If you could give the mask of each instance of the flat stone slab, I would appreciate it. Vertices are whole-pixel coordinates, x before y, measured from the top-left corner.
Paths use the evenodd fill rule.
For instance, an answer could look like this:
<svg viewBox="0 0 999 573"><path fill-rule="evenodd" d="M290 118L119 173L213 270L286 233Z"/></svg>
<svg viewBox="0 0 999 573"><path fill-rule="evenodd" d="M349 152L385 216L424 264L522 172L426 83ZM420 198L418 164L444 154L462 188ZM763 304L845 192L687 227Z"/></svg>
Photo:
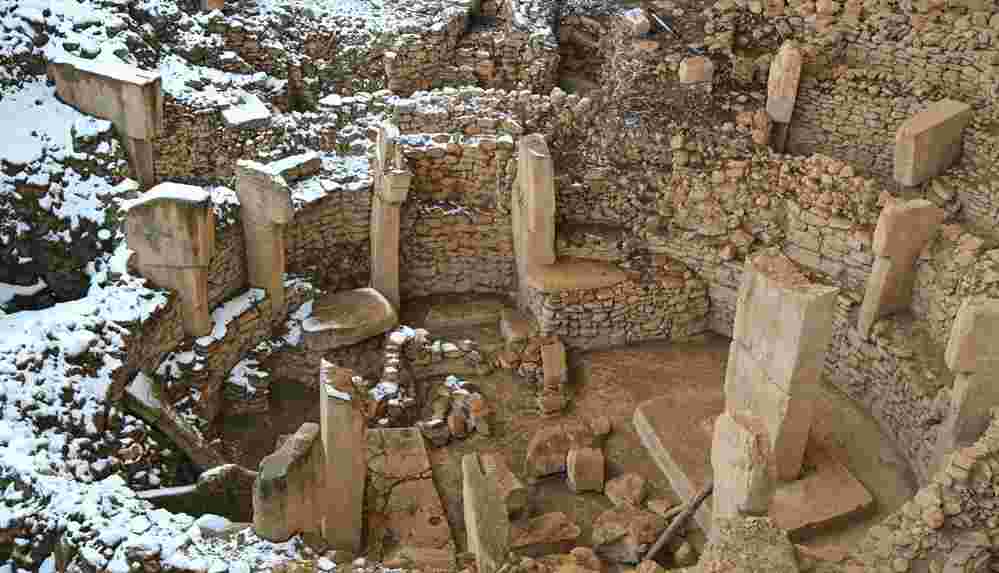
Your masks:
<svg viewBox="0 0 999 573"><path fill-rule="evenodd" d="M434 304L426 314L425 327L432 332L442 329L475 326L498 323L504 307L503 301L494 299L486 299L460 302Z"/></svg>
<svg viewBox="0 0 999 573"><path fill-rule="evenodd" d="M623 282L628 278L626 273L615 265L607 262L583 259L560 259L551 265L531 265L528 269L526 281L530 287L546 293L570 290L589 290L611 286Z"/></svg>
<svg viewBox="0 0 999 573"><path fill-rule="evenodd" d="M368 287L354 290L336 292L325 295L314 302L313 314L303 322L303 341L310 350L328 350L358 343L369 338L382 334L398 325L398 316L394 308L387 298L373 288Z"/></svg>
<svg viewBox="0 0 999 573"><path fill-rule="evenodd" d="M435 486L431 467L420 431L415 428L368 430L366 435L368 452L368 487L366 499L368 557L374 560L437 570L453 570L455 566L455 548L444 508Z"/></svg>
<svg viewBox="0 0 999 573"><path fill-rule="evenodd" d="M725 400L721 385L711 387L675 380L669 386L666 394L640 404L634 413L634 425L644 446L669 480L674 491L685 503L693 498L712 477L710 457L714 419L724 410ZM771 502L769 515L780 528L787 530L792 539L799 540L825 528L837 525L868 510L874 503L872 496L847 468L830 455L827 447L810 438L805 451L805 465L813 469L796 481L779 483ZM704 532L710 531L712 503L708 499L694 516Z"/></svg>

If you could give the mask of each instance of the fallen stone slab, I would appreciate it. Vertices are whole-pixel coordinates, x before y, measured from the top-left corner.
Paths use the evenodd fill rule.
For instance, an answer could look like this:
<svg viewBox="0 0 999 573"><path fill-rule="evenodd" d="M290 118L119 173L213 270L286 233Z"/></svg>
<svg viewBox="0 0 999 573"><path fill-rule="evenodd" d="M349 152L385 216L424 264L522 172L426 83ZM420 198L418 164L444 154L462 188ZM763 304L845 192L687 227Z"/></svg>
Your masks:
<svg viewBox="0 0 999 573"><path fill-rule="evenodd" d="M249 129L256 129L264 127L270 124L271 113L267 106L259 97L250 93L244 93L234 105L222 111L222 115L225 125L230 128Z"/></svg>
<svg viewBox="0 0 999 573"><path fill-rule="evenodd" d="M664 395L640 404L636 409L633 421L640 439L656 464L669 480L673 490L684 503L689 502L713 477L710 459L713 421L725 409L725 399L721 388L713 385L678 383L669 387ZM793 540L803 539L865 513L873 506L874 500L865 487L840 463L829 452L829 447L810 438L805 449L805 465L814 468L800 479L779 483L772 498L768 515L778 527L788 531ZM693 516L705 533L711 529L711 504L705 502Z"/></svg>
<svg viewBox="0 0 999 573"><path fill-rule="evenodd" d="M553 423L539 429L528 443L525 465L525 472L529 478L538 478L567 471L567 459L569 451L574 447L594 447L596 436L590 427L585 423L574 420Z"/></svg>
<svg viewBox="0 0 999 573"><path fill-rule="evenodd" d="M303 342L308 349L322 351L348 346L385 333L398 325L398 317L395 308L383 295L373 288L368 287L347 291L335 292L316 299L313 305L313 314L302 323Z"/></svg>
<svg viewBox="0 0 999 573"><path fill-rule="evenodd" d="M528 502L528 490L521 480L512 472L499 454L480 454L480 460L483 470L495 480L501 497L506 506L508 515L515 516L523 512Z"/></svg>
<svg viewBox="0 0 999 573"><path fill-rule="evenodd" d="M534 557L559 553L567 553L575 547L581 532L581 528L569 519L567 515L561 512L543 514L520 522L512 523L510 531L510 549L519 554Z"/></svg>
<svg viewBox="0 0 999 573"><path fill-rule="evenodd" d="M253 527L256 534L262 538L277 542L284 541L297 533L318 532L321 528L319 496L322 490L324 465L322 447L313 447L320 443L320 428L318 424L305 423L274 452L262 459L253 492Z"/></svg>
<svg viewBox="0 0 999 573"><path fill-rule="evenodd" d="M931 104L926 108L901 124L896 134L894 157L894 180L904 186L915 186L942 172L958 159L962 151L962 132L971 120L972 112L970 105L957 101L945 99Z"/></svg>
<svg viewBox="0 0 999 573"><path fill-rule="evenodd" d="M422 436L416 428L370 430L366 433L368 450L368 485L365 499L367 523L367 538L368 558L378 561L410 560L422 568L433 568L446 561L446 569L453 569L455 561L455 549L445 511L437 490L433 482L433 474Z"/></svg>
<svg viewBox="0 0 999 573"><path fill-rule="evenodd" d="M478 455L473 453L462 457L462 485L464 516L467 533L467 545L469 550L475 554L478 571L485 573L494 573L505 563L510 544L511 528L505 505L502 503L496 480L489 474L483 471Z"/></svg>

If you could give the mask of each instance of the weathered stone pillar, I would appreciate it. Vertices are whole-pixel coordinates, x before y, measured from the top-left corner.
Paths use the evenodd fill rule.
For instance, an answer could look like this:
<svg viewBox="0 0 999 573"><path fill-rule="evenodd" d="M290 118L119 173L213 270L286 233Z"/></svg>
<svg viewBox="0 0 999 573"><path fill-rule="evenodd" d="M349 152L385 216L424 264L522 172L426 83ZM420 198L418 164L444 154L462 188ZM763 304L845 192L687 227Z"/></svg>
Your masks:
<svg viewBox="0 0 999 573"><path fill-rule="evenodd" d="M111 121L120 135L124 138L133 173L142 186L148 188L155 184L153 139L162 131L163 115L163 99L160 74L156 72L142 70L125 64L99 63L84 59L68 57L48 62L47 75L55 81L57 95L66 103L85 113Z"/></svg>
<svg viewBox="0 0 999 573"><path fill-rule="evenodd" d="M941 100L930 105L924 110L902 123L896 134L894 158L894 180L902 186L916 186L945 170L959 158L962 148L961 140L962 130L970 121L972 113L969 105L953 100Z"/></svg>
<svg viewBox="0 0 999 573"><path fill-rule="evenodd" d="M520 285L521 304L525 303L525 282L529 267L539 265L550 265L555 263L555 224L556 204L553 163L544 137L538 133L521 137L519 144L517 180L514 186L511 206L515 254Z"/></svg>
<svg viewBox="0 0 999 573"><path fill-rule="evenodd" d="M770 440L763 419L748 413L734 413L724 412L716 419L711 452L711 461L714 484L712 495L714 517L732 517L737 515L760 516L767 515L775 486L775 471L770 449Z"/></svg>
<svg viewBox="0 0 999 573"><path fill-rule="evenodd" d="M864 337L869 336L871 328L878 318L908 308L911 302L913 284L915 277L915 262L921 251L930 240L945 217L945 213L928 201L920 199L905 202L897 201L886 204L881 212L874 236L872 249L876 257L872 272L868 279L865 294L858 321L858 329Z"/></svg>
<svg viewBox="0 0 999 573"><path fill-rule="evenodd" d="M251 161L239 160L236 167L236 190L240 203L246 253L249 286L265 289L270 299L274 317L284 317L285 294L284 275L286 265L284 226L292 220L293 213L289 188L283 179L267 166Z"/></svg>
<svg viewBox="0 0 999 573"><path fill-rule="evenodd" d="M361 552L364 491L367 472L365 422L361 402L356 395L352 370L339 368L324 360L320 364L320 422L325 472L324 494L320 500L322 517L322 536L334 549L350 551L356 554Z"/></svg>
<svg viewBox="0 0 999 573"><path fill-rule="evenodd" d="M406 200L412 176L394 142L398 134L398 128L388 122L380 126L375 151L375 181L370 230L371 256L371 286L388 299L397 311L400 305L399 262L399 248L401 213L401 206Z"/></svg>
<svg viewBox="0 0 999 573"><path fill-rule="evenodd" d="M322 449L318 447L319 426L313 423L305 423L273 453L265 457L261 462L253 490L253 531L262 538L277 542L284 542L294 534L318 531L320 523L320 496L323 473Z"/></svg>
<svg viewBox="0 0 999 573"><path fill-rule="evenodd" d="M789 41L784 43L771 63L768 80L768 90L766 110L772 122L770 141L775 150L780 153L784 152L800 80L802 64L802 56L801 52L794 43Z"/></svg>
<svg viewBox="0 0 999 573"><path fill-rule="evenodd" d="M462 461L464 519L467 532L467 546L469 551L475 553L479 573L495 573L504 563L509 549L510 525L506 507L495 478L495 474L484 472L478 456L474 453L463 456Z"/></svg>
<svg viewBox="0 0 999 573"><path fill-rule="evenodd" d="M945 354L947 365L956 374L951 394L951 408L939 431L935 457L937 464L942 463L950 452L958 448L973 444L987 428L991 420L990 409L999 405L999 386L996 382L996 372L999 367L999 299L972 297L964 300L959 310L952 328Z"/></svg>
<svg viewBox="0 0 999 573"><path fill-rule="evenodd" d="M725 382L726 412L749 411L762 419L770 440L778 479L793 480L799 476L811 424L814 396L819 382L832 332L833 318L838 288L813 283L782 253L771 251L758 255L747 262L739 292L735 322Z"/></svg>
<svg viewBox="0 0 999 573"><path fill-rule="evenodd" d="M208 278L209 266L214 247L214 217L209 193L200 187L171 183L161 183L127 205L127 222L126 226L127 244L136 254L138 272L157 286L177 291L181 303L184 331L193 337L209 334L213 326L209 311L208 292Z"/></svg>

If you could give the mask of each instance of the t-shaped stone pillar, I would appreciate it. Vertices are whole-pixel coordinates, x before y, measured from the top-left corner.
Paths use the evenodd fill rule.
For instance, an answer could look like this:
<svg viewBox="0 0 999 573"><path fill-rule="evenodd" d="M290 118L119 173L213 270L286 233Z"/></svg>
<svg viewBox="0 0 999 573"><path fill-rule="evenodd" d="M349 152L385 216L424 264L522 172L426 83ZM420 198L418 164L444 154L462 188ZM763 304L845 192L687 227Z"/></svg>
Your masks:
<svg viewBox="0 0 999 573"><path fill-rule="evenodd" d="M833 318L838 288L811 283L787 257L778 252L763 252L747 262L738 296L736 316L725 381L726 412L748 412L762 419L770 439L778 480L793 480L799 476L811 423L814 397L819 382L832 332Z"/></svg>
<svg viewBox="0 0 999 573"><path fill-rule="evenodd" d="M371 257L371 286L383 295L398 311L401 301L399 278L399 250L401 207L407 197L412 175L405 163L396 143L399 132L395 125L385 122L379 128L375 151L375 182L370 229Z"/></svg>
<svg viewBox="0 0 999 573"><path fill-rule="evenodd" d="M275 317L282 317L285 301L284 273L286 266L285 239L284 235L285 225L291 221L293 213L289 189L283 178L267 166L252 161L242 160L236 163L236 191L240 202L249 282L250 286L264 289L270 298Z"/></svg>
<svg viewBox="0 0 999 573"><path fill-rule="evenodd" d="M904 186L916 186L945 170L959 158L962 150L962 131L972 118L971 108L967 104L953 100L942 100L932 104L900 125L896 134L894 157L894 180Z"/></svg>
<svg viewBox="0 0 999 573"><path fill-rule="evenodd" d="M354 373L322 360L320 366L320 419L322 444L324 455L324 495L320 497L322 520L322 536L334 549L349 551L359 555L361 550L364 491L367 472L365 419L361 403L353 382Z"/></svg>
<svg viewBox="0 0 999 573"><path fill-rule="evenodd" d="M945 354L946 363L955 374L950 410L938 433L935 459L938 464L944 461L947 454L957 448L970 445L976 441L987 428L992 418L990 412L993 407L999 406L999 385L996 380L996 370L999 366L999 299L973 297L964 300L958 312L952 328Z"/></svg>
<svg viewBox="0 0 999 573"><path fill-rule="evenodd" d="M920 199L905 202L895 201L886 204L881 212L874 236L872 249L876 257L872 272L868 279L865 294L858 321L858 329L865 338L869 336L871 328L878 318L908 308L911 302L913 284L915 277L915 262L921 251L930 240L945 217L945 213L928 201Z"/></svg>
<svg viewBox="0 0 999 573"><path fill-rule="evenodd" d="M795 104L801 74L802 62L802 53L792 42L785 42L780 49L771 63L768 80L768 90L766 108L767 113L772 121L770 142L776 152L784 153L789 127Z"/></svg>
<svg viewBox="0 0 999 573"><path fill-rule="evenodd" d="M555 250L555 224L556 204L553 163L544 137L538 133L522 137L519 143L517 180L514 186L511 206L515 253L522 294L525 279L529 273L528 269L533 266L554 264L556 259Z"/></svg>
<svg viewBox="0 0 999 573"><path fill-rule="evenodd" d="M208 298L208 271L214 248L214 216L209 193L199 187L168 182L156 186L125 206L127 210L126 234L128 247L136 253L138 272L157 286L177 291L181 304L184 332L192 336L202 336L210 333L212 329Z"/></svg>

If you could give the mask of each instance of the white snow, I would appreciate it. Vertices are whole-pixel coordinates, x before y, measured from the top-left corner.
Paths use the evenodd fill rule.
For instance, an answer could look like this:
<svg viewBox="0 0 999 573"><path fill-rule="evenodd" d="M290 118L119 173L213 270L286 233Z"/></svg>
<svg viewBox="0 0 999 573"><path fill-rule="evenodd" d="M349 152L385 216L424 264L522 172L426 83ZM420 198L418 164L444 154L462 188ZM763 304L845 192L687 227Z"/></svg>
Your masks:
<svg viewBox="0 0 999 573"><path fill-rule="evenodd" d="M158 200L171 200L192 203L199 203L206 202L211 198L211 194L202 187L171 182L162 182L133 200L121 201L121 208L126 211L134 207L142 205Z"/></svg>
<svg viewBox="0 0 999 573"><path fill-rule="evenodd" d="M3 145L0 145L0 158L16 165L26 165L41 158L46 151L51 152L66 148L71 148L71 139L70 130L77 120L85 116L73 108L58 101L55 97L54 87L47 86L43 79L26 82L17 89L0 89L0 131L3 135Z"/></svg>
<svg viewBox="0 0 999 573"><path fill-rule="evenodd" d="M156 412L162 411L162 403L156 395L153 386L153 381L140 370L135 376L132 381L126 389L128 393L146 407Z"/></svg>
<svg viewBox="0 0 999 573"><path fill-rule="evenodd" d="M158 72L146 70L117 61L96 61L63 54L52 59L53 63L68 64L81 71L87 72L123 82L140 85L145 85L156 81L161 78Z"/></svg>
<svg viewBox="0 0 999 573"><path fill-rule="evenodd" d="M0 305L7 304L15 295L26 296L32 296L40 292L48 286L41 278L35 284L26 286L14 285L6 283L0 283Z"/></svg>
<svg viewBox="0 0 999 573"><path fill-rule="evenodd" d="M245 312L266 298L266 293L263 289L251 288L232 299L215 308L212 312L213 328L211 334L197 338L196 343L201 346L209 346L214 342L222 339L226 336L228 325Z"/></svg>
<svg viewBox="0 0 999 573"><path fill-rule="evenodd" d="M271 114L265 103L256 95L249 93L245 93L240 95L236 103L222 112L223 117L227 125L231 127L253 127L267 122Z"/></svg>

